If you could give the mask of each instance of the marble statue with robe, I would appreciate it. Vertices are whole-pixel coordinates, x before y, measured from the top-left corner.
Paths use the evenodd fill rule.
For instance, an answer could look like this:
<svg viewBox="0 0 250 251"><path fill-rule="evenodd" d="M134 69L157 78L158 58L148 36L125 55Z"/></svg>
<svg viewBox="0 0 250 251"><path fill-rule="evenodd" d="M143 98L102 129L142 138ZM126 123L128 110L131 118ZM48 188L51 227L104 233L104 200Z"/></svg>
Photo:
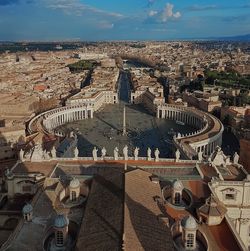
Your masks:
<svg viewBox="0 0 250 251"><path fill-rule="evenodd" d="M198 160L201 162L203 159L203 152L200 150L198 153Z"/></svg>
<svg viewBox="0 0 250 251"><path fill-rule="evenodd" d="M126 144L123 149L124 160L128 160L128 147Z"/></svg>
<svg viewBox="0 0 250 251"><path fill-rule="evenodd" d="M237 152L236 151L233 157L233 162L234 164L238 164L239 160L239 156Z"/></svg>
<svg viewBox="0 0 250 251"><path fill-rule="evenodd" d="M104 159L107 153L106 149L104 146L101 151L101 155L102 161Z"/></svg>
<svg viewBox="0 0 250 251"><path fill-rule="evenodd" d="M56 149L54 145L51 151L51 155L53 159L56 158Z"/></svg>
<svg viewBox="0 0 250 251"><path fill-rule="evenodd" d="M78 151L77 145L74 150L74 157L77 158L78 158L79 154L79 149Z"/></svg>
<svg viewBox="0 0 250 251"><path fill-rule="evenodd" d="M24 151L22 148L19 153L19 159L22 163L24 160Z"/></svg>
<svg viewBox="0 0 250 251"><path fill-rule="evenodd" d="M97 154L98 150L95 146L92 151L93 160L96 161L97 161Z"/></svg>
<svg viewBox="0 0 250 251"><path fill-rule="evenodd" d="M154 153L155 157L155 161L158 162L159 160L159 158L160 152L158 148L157 147Z"/></svg>
<svg viewBox="0 0 250 251"><path fill-rule="evenodd" d="M180 159L180 152L178 148L175 153L176 162L178 162Z"/></svg>
<svg viewBox="0 0 250 251"><path fill-rule="evenodd" d="M118 147L115 147L114 152L114 159L117 160L118 160L119 155L119 151Z"/></svg>
<svg viewBox="0 0 250 251"><path fill-rule="evenodd" d="M151 161L151 150L148 146L147 151L147 160L150 161Z"/></svg>
<svg viewBox="0 0 250 251"><path fill-rule="evenodd" d="M138 160L139 150L139 148L137 146L134 151L134 156L135 160Z"/></svg>

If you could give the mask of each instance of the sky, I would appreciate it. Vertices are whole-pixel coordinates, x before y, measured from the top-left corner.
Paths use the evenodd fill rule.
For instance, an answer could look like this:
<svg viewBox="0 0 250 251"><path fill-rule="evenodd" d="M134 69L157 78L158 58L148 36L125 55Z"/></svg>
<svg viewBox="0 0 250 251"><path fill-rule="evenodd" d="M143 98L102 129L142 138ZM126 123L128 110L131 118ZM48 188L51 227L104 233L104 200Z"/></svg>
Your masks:
<svg viewBox="0 0 250 251"><path fill-rule="evenodd" d="M228 36L250 34L250 0L150 0L0 0L0 41L49 41L72 40L94 41L98 40L158 40L181 39L204 38Z"/></svg>

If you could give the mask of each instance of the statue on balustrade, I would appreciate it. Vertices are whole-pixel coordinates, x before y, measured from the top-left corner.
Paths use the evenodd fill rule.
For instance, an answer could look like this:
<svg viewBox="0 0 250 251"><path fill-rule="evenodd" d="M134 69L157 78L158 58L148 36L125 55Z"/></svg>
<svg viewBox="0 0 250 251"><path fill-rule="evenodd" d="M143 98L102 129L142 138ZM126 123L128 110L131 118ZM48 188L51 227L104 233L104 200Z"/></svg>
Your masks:
<svg viewBox="0 0 250 251"><path fill-rule="evenodd" d="M200 150L198 153L198 160L201 162L203 159L203 152Z"/></svg>
<svg viewBox="0 0 250 251"><path fill-rule="evenodd" d="M128 147L126 144L123 149L124 160L128 160Z"/></svg>
<svg viewBox="0 0 250 251"><path fill-rule="evenodd" d="M98 150L95 146L92 151L93 160L96 161L97 161L97 154Z"/></svg>
<svg viewBox="0 0 250 251"><path fill-rule="evenodd" d="M54 145L51 151L51 154L52 158L56 158L56 149Z"/></svg>
<svg viewBox="0 0 250 251"><path fill-rule="evenodd" d="M236 151L233 157L233 162L234 164L238 164L239 160L239 156L237 152Z"/></svg>
<svg viewBox="0 0 250 251"><path fill-rule="evenodd" d="M101 151L101 155L102 161L105 157L107 152L105 147L103 147Z"/></svg>
<svg viewBox="0 0 250 251"><path fill-rule="evenodd" d="M119 151L118 147L115 147L114 152L114 159L117 160L118 160L119 155Z"/></svg>
<svg viewBox="0 0 250 251"><path fill-rule="evenodd" d="M22 163L24 160L24 151L22 148L19 153L19 159Z"/></svg>
<svg viewBox="0 0 250 251"><path fill-rule="evenodd" d="M137 146L134 151L134 155L136 161L137 159L138 161L139 149Z"/></svg>
<svg viewBox="0 0 250 251"><path fill-rule="evenodd" d="M180 159L180 152L178 148L175 153L176 161L177 163Z"/></svg>
<svg viewBox="0 0 250 251"><path fill-rule="evenodd" d="M78 158L79 154L79 149L78 151L77 145L74 150L74 157L77 158Z"/></svg>
<svg viewBox="0 0 250 251"><path fill-rule="evenodd" d="M157 147L154 153L155 157L155 161L158 162L159 160L159 158L160 152L158 148Z"/></svg>
<svg viewBox="0 0 250 251"><path fill-rule="evenodd" d="M147 157L148 161L151 161L151 150L148 146L147 151Z"/></svg>

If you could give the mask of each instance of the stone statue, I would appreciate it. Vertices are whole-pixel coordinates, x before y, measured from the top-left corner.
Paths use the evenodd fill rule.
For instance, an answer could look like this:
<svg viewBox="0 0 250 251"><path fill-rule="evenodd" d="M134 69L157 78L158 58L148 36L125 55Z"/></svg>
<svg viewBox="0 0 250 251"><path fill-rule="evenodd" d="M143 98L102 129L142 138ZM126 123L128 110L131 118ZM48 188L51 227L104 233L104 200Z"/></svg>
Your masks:
<svg viewBox="0 0 250 251"><path fill-rule="evenodd" d="M24 160L24 151L22 148L19 153L19 159L22 163Z"/></svg>
<svg viewBox="0 0 250 251"><path fill-rule="evenodd" d="M147 151L147 157L148 161L151 161L151 150L148 146Z"/></svg>
<svg viewBox="0 0 250 251"><path fill-rule="evenodd" d="M155 157L155 161L158 162L159 160L159 156L160 152L158 148L157 147L154 153Z"/></svg>
<svg viewBox="0 0 250 251"><path fill-rule="evenodd" d="M114 159L117 160L118 160L118 157L119 151L118 147L115 147L114 152Z"/></svg>
<svg viewBox="0 0 250 251"><path fill-rule="evenodd" d="M43 154L45 160L49 160L50 158L49 152L45 150L44 149Z"/></svg>
<svg viewBox="0 0 250 251"><path fill-rule="evenodd" d="M239 156L237 152L236 151L233 157L233 162L234 164L238 164L239 160Z"/></svg>
<svg viewBox="0 0 250 251"><path fill-rule="evenodd" d="M203 159L203 152L200 150L198 153L198 160L201 162Z"/></svg>
<svg viewBox="0 0 250 251"><path fill-rule="evenodd" d="M79 154L79 149L78 151L77 145L74 150L74 157L77 158L78 158Z"/></svg>
<svg viewBox="0 0 250 251"><path fill-rule="evenodd" d="M134 155L136 161L137 159L138 161L139 149L137 146L134 151Z"/></svg>
<svg viewBox="0 0 250 251"><path fill-rule="evenodd" d="M107 152L105 147L103 147L101 151L102 156L101 154L102 161L105 157Z"/></svg>
<svg viewBox="0 0 250 251"><path fill-rule="evenodd" d="M181 138L181 133L178 133L177 136L177 138Z"/></svg>
<svg viewBox="0 0 250 251"><path fill-rule="evenodd" d="M178 148L175 153L176 161L177 163L179 161L180 157L180 152Z"/></svg>
<svg viewBox="0 0 250 251"><path fill-rule="evenodd" d="M97 161L97 154L98 150L95 146L92 151L93 160L96 161Z"/></svg>
<svg viewBox="0 0 250 251"><path fill-rule="evenodd" d="M51 151L51 154L52 158L56 158L56 149L54 145Z"/></svg>
<svg viewBox="0 0 250 251"><path fill-rule="evenodd" d="M123 149L124 160L128 160L128 147L126 144Z"/></svg>

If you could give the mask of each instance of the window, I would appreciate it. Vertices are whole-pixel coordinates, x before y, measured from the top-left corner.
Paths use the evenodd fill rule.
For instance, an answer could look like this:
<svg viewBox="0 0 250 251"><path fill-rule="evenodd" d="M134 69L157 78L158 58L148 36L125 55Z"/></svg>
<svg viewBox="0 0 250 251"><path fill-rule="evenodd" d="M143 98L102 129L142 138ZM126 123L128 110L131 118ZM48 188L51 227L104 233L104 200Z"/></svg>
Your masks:
<svg viewBox="0 0 250 251"><path fill-rule="evenodd" d="M226 200L234 200L235 198L235 194L228 194L228 192L225 196Z"/></svg>
<svg viewBox="0 0 250 251"><path fill-rule="evenodd" d="M63 232L61 231L57 231L56 236L56 241L57 245L62 246L63 244Z"/></svg>
<svg viewBox="0 0 250 251"><path fill-rule="evenodd" d="M72 201L76 201L76 192L74 191L71 192L71 197Z"/></svg>
<svg viewBox="0 0 250 251"><path fill-rule="evenodd" d="M225 198L225 200L235 200L236 198L236 193L237 193L235 189L233 188L229 188L223 191Z"/></svg>
<svg viewBox="0 0 250 251"><path fill-rule="evenodd" d="M180 194L181 193L175 193L175 204L180 204L180 196L181 198Z"/></svg>
<svg viewBox="0 0 250 251"><path fill-rule="evenodd" d="M194 245L194 234L189 233L188 235L187 233L187 240L186 247L188 248L192 248Z"/></svg>
<svg viewBox="0 0 250 251"><path fill-rule="evenodd" d="M23 186L23 192L31 192L31 186Z"/></svg>

